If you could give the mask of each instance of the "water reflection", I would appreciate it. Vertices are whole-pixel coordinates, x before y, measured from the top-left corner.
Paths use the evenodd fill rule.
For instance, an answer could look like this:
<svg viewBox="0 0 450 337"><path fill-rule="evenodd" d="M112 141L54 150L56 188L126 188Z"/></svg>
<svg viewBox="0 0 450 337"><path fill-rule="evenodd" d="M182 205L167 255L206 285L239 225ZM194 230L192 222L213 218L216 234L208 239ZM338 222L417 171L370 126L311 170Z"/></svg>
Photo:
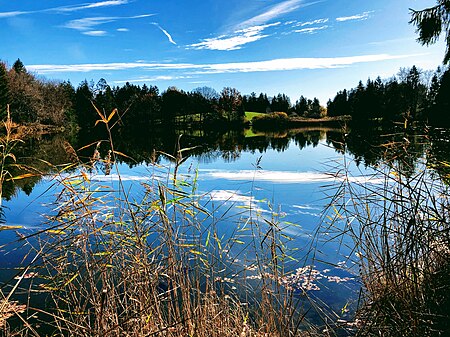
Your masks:
<svg viewBox="0 0 450 337"><path fill-rule="evenodd" d="M183 152L183 157L194 157L201 163L211 163L220 159L226 162L233 162L240 158L243 152L256 153L264 153L268 151L284 152L290 147L292 142L300 149L315 147L321 142L325 142L338 153L346 153L352 156L357 165L374 168L381 161L398 161L405 171L413 173L417 160L426 155L428 161L444 179L448 178L450 171L449 166L441 164L450 160L450 132L446 129L431 129L424 126L405 127L402 123L389 125L358 125L349 130L322 127L293 129L269 133L255 132L243 129L223 131L186 129L148 130L126 129L117 131L113 134L114 146L117 155L113 156L112 151L107 135L100 132L85 134L81 133L76 137L68 138L63 135L50 136L39 138L29 138L15 148L16 164L7 168L13 177L22 176L25 172L33 174L28 179L6 180L3 186L3 197L8 200L21 190L28 195L44 175L49 174L60 168L79 161L90 165L105 174L110 174L113 158L132 167L142 164L157 163L168 158L165 154L176 157L178 149L189 149Z"/></svg>

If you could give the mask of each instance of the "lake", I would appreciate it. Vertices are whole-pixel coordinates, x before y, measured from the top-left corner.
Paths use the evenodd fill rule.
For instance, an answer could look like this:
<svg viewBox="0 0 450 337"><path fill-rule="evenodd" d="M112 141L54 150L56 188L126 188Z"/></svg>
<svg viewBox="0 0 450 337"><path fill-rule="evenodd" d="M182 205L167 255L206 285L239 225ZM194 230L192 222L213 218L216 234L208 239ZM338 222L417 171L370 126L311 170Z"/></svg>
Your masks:
<svg viewBox="0 0 450 337"><path fill-rule="evenodd" d="M188 130L163 134L140 135L134 140L131 134L117 142L118 163L110 166L99 160L90 170L84 171L92 185L107 188L110 199L118 189L126 192L127 200L140 200L154 180L170 185L175 166L173 157L163 153L173 153L179 142L183 162L177 170L179 180L191 182L187 186L203 208L215 216L204 217L204 221L214 222L220 236L225 238L237 235L238 244L228 251L228 259L235 269L243 268L255 257L241 250L252 240L245 233L249 218L256 218L262 223L275 223L282 233L290 259L285 266L292 274L285 280L287 285L298 288L299 297L304 290L343 319L351 320L352 311L356 306L360 285L353 261L357 259L350 239L327 232L326 207L346 176L357 184L371 184L375 190L381 181L372 178L377 161L393 155L379 144L407 140L414 160L421 157L426 149L434 148L438 160L445 156L446 134L444 130L435 134L433 143L422 141L422 129L408 135L400 129L384 139L380 130L361 133L322 128L308 128L269 134L232 131L219 134ZM31 183L17 181L18 185L10 187L3 204L3 218L6 226L17 226L17 230L0 230L0 282L11 282L18 273L19 267L25 266L32 257L26 254L28 250L16 239L48 227L46 216L59 211L55 196L62 190L50 169L44 177L34 178ZM24 144L18 151L24 158L34 156L60 164L68 161L67 142L57 137ZM80 136L77 143L93 145L78 152L80 160L89 163L97 144ZM106 141L97 147L102 158L108 155L109 146ZM59 179L78 174L80 170L76 168L59 174ZM258 275L249 268L248 277L257 279Z"/></svg>

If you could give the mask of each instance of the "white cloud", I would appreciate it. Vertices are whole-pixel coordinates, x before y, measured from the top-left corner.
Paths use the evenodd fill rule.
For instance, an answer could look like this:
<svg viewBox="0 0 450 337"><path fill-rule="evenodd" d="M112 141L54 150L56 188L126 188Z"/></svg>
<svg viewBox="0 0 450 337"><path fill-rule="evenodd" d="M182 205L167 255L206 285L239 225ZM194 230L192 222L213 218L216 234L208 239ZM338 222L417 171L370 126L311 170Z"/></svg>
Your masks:
<svg viewBox="0 0 450 337"><path fill-rule="evenodd" d="M189 71L191 75L194 73L229 73L277 71L283 71L307 69L319 69L344 67L359 63L376 62L412 57L418 55L399 55L377 54L375 55L366 55L342 57L318 58L289 58L252 62L225 63L209 64L171 63L145 63L141 62L121 63L85 64L54 65L50 64L34 65L27 66L27 69L42 74L55 73L78 72L126 70L131 69L154 70L184 70Z"/></svg>
<svg viewBox="0 0 450 337"><path fill-rule="evenodd" d="M129 3L129 0L111 0L107 1L103 1L84 4L80 6L64 6L45 9L41 10L31 11L18 11L4 12L0 12L0 19L3 18L13 17L21 15L48 12L59 12L57 13L66 12L72 12L87 9L106 7L124 5Z"/></svg>
<svg viewBox="0 0 450 337"><path fill-rule="evenodd" d="M341 22L357 20L365 20L369 18L370 13L372 13L372 11L367 11L360 14L357 14L352 16L340 17L336 18L336 21Z"/></svg>
<svg viewBox="0 0 450 337"><path fill-rule="evenodd" d="M294 30L295 33L312 34L316 33L318 31L323 30L328 28L328 26L326 25L318 27L312 27L304 28L296 30Z"/></svg>
<svg viewBox="0 0 450 337"><path fill-rule="evenodd" d="M80 6L65 6L49 9L49 11L68 12L78 11L80 10L96 8L104 7L117 6L127 4L129 3L129 0L111 0L109 1L105 1L90 3L84 4Z"/></svg>
<svg viewBox="0 0 450 337"><path fill-rule="evenodd" d="M137 83L154 82L161 81L176 80L181 79L192 78L189 76L174 76L160 75L162 76L146 77L141 77L143 78L124 80L114 81L115 84L123 84L128 82L131 83Z"/></svg>
<svg viewBox="0 0 450 337"><path fill-rule="evenodd" d="M280 16L291 12L301 7L302 0L288 0L280 3L272 7L263 13L253 17L239 24L238 28L242 29L253 26L264 24Z"/></svg>
<svg viewBox="0 0 450 337"><path fill-rule="evenodd" d="M131 69L157 70L176 69L192 69L201 68L201 66L197 66L193 64L165 64L134 62L129 63L114 63L92 64L85 64L63 65L33 65L27 66L27 69L43 74L50 73L80 72L101 71L128 70Z"/></svg>
<svg viewBox="0 0 450 337"><path fill-rule="evenodd" d="M14 11L10 12L0 12L0 18L6 18L13 17L30 13L31 12L17 11Z"/></svg>
<svg viewBox="0 0 450 337"><path fill-rule="evenodd" d="M176 42L175 42L170 34L158 24L156 23L151 23L161 30L164 34L168 38L169 42L175 45L177 45Z"/></svg>
<svg viewBox="0 0 450 337"><path fill-rule="evenodd" d="M326 58L293 58L277 59L265 61L216 64L208 65L204 67L205 72L212 73L254 72L275 71L281 71L307 69L315 69L336 68L343 67L358 63L375 62L409 57L409 55L397 55L380 54L376 55L368 55L344 57Z"/></svg>
<svg viewBox="0 0 450 337"><path fill-rule="evenodd" d="M234 34L226 36L218 36L220 37L206 39L199 43L193 44L187 47L195 49L201 49L218 50L227 51L241 49L243 45L265 38L270 35L262 34L262 32L267 28L276 26L280 24L280 22L275 23L248 27L244 29L237 30Z"/></svg>
<svg viewBox="0 0 450 337"><path fill-rule="evenodd" d="M73 20L68 22L63 26L66 28L72 29L80 31L85 31L92 30L94 27L108 23L114 22L120 20L128 20L145 18L155 15L153 14L146 14L142 15L127 17L91 17Z"/></svg>
<svg viewBox="0 0 450 337"><path fill-rule="evenodd" d="M96 30L92 31L87 31L83 32L84 35L95 36L103 36L107 35L107 32L105 31L99 30Z"/></svg>
<svg viewBox="0 0 450 337"><path fill-rule="evenodd" d="M127 32L130 30L127 28L118 28L117 31L120 32Z"/></svg>
<svg viewBox="0 0 450 337"><path fill-rule="evenodd" d="M227 51L241 49L243 45L260 40L269 36L269 35L261 33L268 28L282 24L280 22L270 23L269 22L285 14L287 14L307 5L311 5L313 3L303 4L304 0L287 0L271 7L262 13L235 25L233 33L205 39L198 43L192 44L187 47L197 49L203 49Z"/></svg>
<svg viewBox="0 0 450 337"><path fill-rule="evenodd" d="M317 19L312 21L302 22L297 23L293 26L298 27L302 27L310 25L321 24L326 23L330 20L328 18L324 18L322 19Z"/></svg>

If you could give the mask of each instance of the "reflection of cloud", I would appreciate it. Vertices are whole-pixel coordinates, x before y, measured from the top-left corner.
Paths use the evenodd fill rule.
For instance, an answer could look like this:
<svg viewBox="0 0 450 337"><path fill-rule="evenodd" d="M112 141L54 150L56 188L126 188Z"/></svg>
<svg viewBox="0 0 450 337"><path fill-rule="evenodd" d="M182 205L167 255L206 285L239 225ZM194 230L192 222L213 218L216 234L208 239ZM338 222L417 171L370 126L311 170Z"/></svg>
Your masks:
<svg viewBox="0 0 450 337"><path fill-rule="evenodd" d="M371 183L378 184L383 182L379 179L373 179L369 176L350 177L338 176L326 173L308 172L271 171L251 170L230 171L212 170L205 170L202 175L216 179L222 179L240 181L266 181L276 183L312 183L327 182L342 181L346 179L351 182L360 183Z"/></svg>
<svg viewBox="0 0 450 337"><path fill-rule="evenodd" d="M357 20L365 20L369 18L369 14L373 12L371 11L367 11L360 14L352 15L354 16L340 17L336 18L336 21L341 22Z"/></svg>
<svg viewBox="0 0 450 337"><path fill-rule="evenodd" d="M206 175L216 179L239 180L250 181L254 180L259 181L266 181L284 183L282 182L291 183L303 183L314 182L335 181L334 177L328 174L309 172L268 171L240 170L242 171L209 171Z"/></svg>
<svg viewBox="0 0 450 337"><path fill-rule="evenodd" d="M308 205L293 205L292 207L303 210L320 210L320 208L315 207Z"/></svg>
<svg viewBox="0 0 450 337"><path fill-rule="evenodd" d="M242 46L248 43L257 41L264 38L269 36L261 33L267 28L279 25L281 23L279 22L271 24L260 25L249 27L237 31L230 35L213 38L206 39L199 43L193 44L188 47L196 49L223 50L227 51L241 49Z"/></svg>
<svg viewBox="0 0 450 337"><path fill-rule="evenodd" d="M254 197L252 196L247 196L239 194L235 191L227 190L214 190L209 193L209 197L210 196L212 200L218 201L222 201L237 202L244 203L249 205L254 202Z"/></svg>
<svg viewBox="0 0 450 337"><path fill-rule="evenodd" d="M246 208L251 209L256 212L263 213L268 212L257 205L258 201L252 196L248 196L240 194L235 191L229 190L213 190L206 195L214 201L220 201L224 203L230 202L233 203L238 203L243 204Z"/></svg>
<svg viewBox="0 0 450 337"><path fill-rule="evenodd" d="M254 72L277 71L282 71L306 69L315 69L338 68L348 66L359 63L374 62L406 58L417 55L400 55L378 54L376 55L366 55L343 57L315 58L296 58L274 59L265 61L210 64L154 63L143 63L139 62L123 63L82 64L56 65L52 64L32 65L27 66L27 69L43 74L52 73L77 72L126 70L131 69L156 70L184 70L195 71L198 73L231 73Z"/></svg>
<svg viewBox="0 0 450 337"><path fill-rule="evenodd" d="M125 174L121 175L114 174L106 175L100 174L98 175L94 175L90 177L91 182L92 181L97 181L106 182L117 181L121 180L122 181L147 181L150 179L149 178L145 176L129 175Z"/></svg>

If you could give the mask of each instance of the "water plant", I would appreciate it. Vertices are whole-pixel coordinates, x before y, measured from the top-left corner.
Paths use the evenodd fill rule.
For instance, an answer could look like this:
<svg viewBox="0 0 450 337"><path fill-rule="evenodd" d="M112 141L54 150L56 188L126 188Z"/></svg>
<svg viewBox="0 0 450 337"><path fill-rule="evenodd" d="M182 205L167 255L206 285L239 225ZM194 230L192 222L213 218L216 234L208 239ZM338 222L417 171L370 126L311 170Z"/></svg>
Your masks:
<svg viewBox="0 0 450 337"><path fill-rule="evenodd" d="M323 232L332 233L350 248L351 252L348 259L354 266L353 270L360 275L362 290L359 308L356 319L352 324L358 327L356 334L362 336L445 336L449 334L450 281L449 188L435 172L436 165L430 166L426 156L416 156L409 140L405 134L402 141L383 145L386 152L385 159L376 166L373 178L355 183L348 169L342 170L346 177L338 189L334 190L329 206L330 214L326 226L322 227ZM420 159L410 161L411 157Z"/></svg>
<svg viewBox="0 0 450 337"><path fill-rule="evenodd" d="M33 263L21 272L20 286L29 289L30 297L39 299L39 306L32 299L22 319L30 324L19 331L24 334L35 334L83 336L289 336L314 335L316 330L305 317L311 309L306 289L301 292L288 281L292 272L285 265L293 259L287 247L288 237L285 233L277 212L273 211L270 217L264 217L249 205L232 216L234 207L215 203L213 195L197 191L197 170L193 168L182 174L180 170L190 149L176 148L173 154L163 154L170 159L170 166L151 165L138 193L131 193L127 186L126 178L121 174L118 158L125 155L115 149L111 131L117 124L118 113L115 109L108 115L94 107L99 117L98 123L104 124L110 138L88 145L93 154L90 161L78 159L76 150L65 144L73 162L58 171L55 177L57 192L53 210L48 214L45 229L23 238L32 245ZM230 232L223 229L231 223L236 227ZM28 282L23 278L25 274L30 276ZM35 326L42 326L37 332ZM75 166L77 171L70 173Z"/></svg>

